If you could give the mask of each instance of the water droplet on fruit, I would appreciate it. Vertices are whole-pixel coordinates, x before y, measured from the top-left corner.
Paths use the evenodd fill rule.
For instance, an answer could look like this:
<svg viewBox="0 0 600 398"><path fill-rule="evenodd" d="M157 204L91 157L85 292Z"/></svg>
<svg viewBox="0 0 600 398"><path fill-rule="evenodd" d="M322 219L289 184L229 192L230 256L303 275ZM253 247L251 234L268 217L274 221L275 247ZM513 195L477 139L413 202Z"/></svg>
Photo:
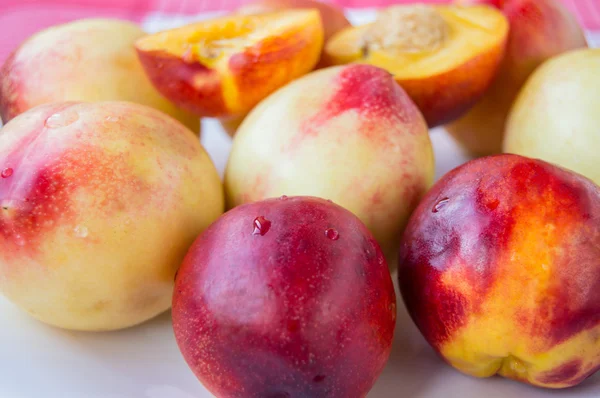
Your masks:
<svg viewBox="0 0 600 398"><path fill-rule="evenodd" d="M327 202L332 203L334 202L330 199L327 199Z"/></svg>
<svg viewBox="0 0 600 398"><path fill-rule="evenodd" d="M61 112L52 115L46 119L45 124L46 128L59 128L67 126L73 123L79 119L79 116L77 112L73 110L68 109Z"/></svg>
<svg viewBox="0 0 600 398"><path fill-rule="evenodd" d="M288 199L288 196L284 195L283 194L280 198L280 200L284 200Z"/></svg>
<svg viewBox="0 0 600 398"><path fill-rule="evenodd" d="M106 121L111 122L117 122L121 119L117 116L109 116L105 118Z"/></svg>
<svg viewBox="0 0 600 398"><path fill-rule="evenodd" d="M264 216L260 216L256 218L255 217L253 224L254 228L253 231L253 235L260 235L262 236L266 234L269 230L271 226L271 221L267 220Z"/></svg>
<svg viewBox="0 0 600 398"><path fill-rule="evenodd" d="M313 378L313 382L318 383L323 381L326 377L325 375L317 375Z"/></svg>
<svg viewBox="0 0 600 398"><path fill-rule="evenodd" d="M549 267L547 264L542 264L542 269L546 271L550 268Z"/></svg>
<svg viewBox="0 0 600 398"><path fill-rule="evenodd" d="M0 174L1 177L4 178L8 178L13 175L13 169L11 168L5 168Z"/></svg>
<svg viewBox="0 0 600 398"><path fill-rule="evenodd" d="M325 236L330 239L335 241L339 239L339 235L338 231L332 228L329 228L325 230Z"/></svg>
<svg viewBox="0 0 600 398"><path fill-rule="evenodd" d="M432 210L433 213L436 213L446 206L450 199L446 197L438 201L434 206Z"/></svg>
<svg viewBox="0 0 600 398"><path fill-rule="evenodd" d="M78 225L78 226L75 227L74 231L76 236L80 238L86 238L88 235L88 231L87 227Z"/></svg>
<svg viewBox="0 0 600 398"><path fill-rule="evenodd" d="M25 241L23 237L19 234L18 234L14 236L15 240L15 243L19 246L24 246L26 242Z"/></svg>

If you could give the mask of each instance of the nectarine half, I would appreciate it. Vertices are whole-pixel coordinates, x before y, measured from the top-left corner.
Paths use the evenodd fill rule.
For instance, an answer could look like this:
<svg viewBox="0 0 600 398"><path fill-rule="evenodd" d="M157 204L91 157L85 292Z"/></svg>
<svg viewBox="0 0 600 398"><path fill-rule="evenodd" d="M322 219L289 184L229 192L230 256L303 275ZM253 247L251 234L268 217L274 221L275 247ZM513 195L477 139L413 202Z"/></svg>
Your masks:
<svg viewBox="0 0 600 398"><path fill-rule="evenodd" d="M431 127L453 120L468 110L482 95L494 77L503 55L508 31L507 19L498 11L487 6L469 7L448 6L404 5L391 7L381 12L374 23L345 29L335 35L325 45L325 61L332 65L356 62L371 64L388 70L414 101Z"/></svg>
<svg viewBox="0 0 600 398"><path fill-rule="evenodd" d="M242 116L269 94L290 81L312 70L319 59L323 44L323 29L319 11L300 9L253 15L234 15L201 22L147 36L137 41L136 48L147 73L157 89L175 103L199 116L220 117Z"/></svg>

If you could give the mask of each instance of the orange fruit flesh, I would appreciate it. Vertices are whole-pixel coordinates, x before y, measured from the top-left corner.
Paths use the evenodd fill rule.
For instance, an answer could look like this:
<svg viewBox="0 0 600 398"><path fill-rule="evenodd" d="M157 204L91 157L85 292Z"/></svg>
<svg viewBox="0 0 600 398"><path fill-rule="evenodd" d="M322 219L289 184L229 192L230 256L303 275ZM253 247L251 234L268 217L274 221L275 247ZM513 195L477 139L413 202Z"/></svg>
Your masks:
<svg viewBox="0 0 600 398"><path fill-rule="evenodd" d="M508 22L502 13L495 9L487 6L474 6L466 7L452 6L417 6L429 12L439 15L445 26L433 26L432 28L443 28L444 35L434 46L412 47L405 49L382 46L378 48L368 47L369 32L378 29L385 29L390 26L389 19L384 23L380 21L362 26L344 29L327 42L325 51L331 63L342 64L353 62L367 63L386 69L398 79L416 79L440 74L458 67L473 58L503 43L508 32ZM398 41L406 42L406 35L422 34L419 31L411 30L415 25L399 19L395 25L408 26ZM396 6L401 9L416 6ZM394 38L387 40L388 44L392 42ZM381 36L382 32L377 32Z"/></svg>
<svg viewBox="0 0 600 398"><path fill-rule="evenodd" d="M138 52L146 53L159 52L165 56L181 60L183 64L193 64L200 65L211 73L199 73L192 78L192 83L197 91L212 90L217 86L225 108L215 116L243 114L264 96L286 82L286 78L290 79L306 72L314 67L321 52L323 39L323 30L319 12L315 9L291 9L262 14L244 15L238 14L201 22L147 36L135 42ZM236 55L243 55L242 63L253 70L263 70L266 75L264 83L261 87L253 86L252 93L242 92L249 89L240 87L238 71L232 69L230 61ZM269 68L276 69L279 73L268 73ZM266 54L267 61L260 61L261 56ZM205 97L214 94L210 91L206 91ZM266 62L270 65L264 65L260 62ZM249 76L241 77L247 80Z"/></svg>
<svg viewBox="0 0 600 398"><path fill-rule="evenodd" d="M206 21L197 22L186 26L162 32L140 39L136 44L139 51L162 51L185 60L199 62L208 67L216 67L231 56L257 44L266 39L272 37L287 36L287 32L296 30L307 25L314 24L319 18L318 10L306 9L295 9L262 14L248 15L238 14Z"/></svg>

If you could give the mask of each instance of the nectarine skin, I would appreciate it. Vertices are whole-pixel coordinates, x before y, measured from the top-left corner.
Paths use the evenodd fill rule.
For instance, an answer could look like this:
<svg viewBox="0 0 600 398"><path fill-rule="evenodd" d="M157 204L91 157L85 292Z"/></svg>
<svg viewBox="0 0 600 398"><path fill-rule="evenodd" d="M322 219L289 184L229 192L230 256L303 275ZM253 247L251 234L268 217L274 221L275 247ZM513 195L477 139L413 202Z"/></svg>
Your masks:
<svg viewBox="0 0 600 398"><path fill-rule="evenodd" d="M199 122L198 118L177 108L158 92L146 76L133 47L135 40L145 35L143 30L131 22L113 19L85 19L52 27L37 33L20 45L5 62L0 70L0 117L5 124L20 113L42 104L66 101L128 101L152 107L170 115L183 123L195 133L199 133Z"/></svg>
<svg viewBox="0 0 600 398"><path fill-rule="evenodd" d="M384 257L373 237L361 222L347 210L322 199L307 197L283 197L240 206L228 212L206 230L193 245L177 275L173 304L173 321L176 339L187 362L206 388L219 397L325 397L356 398L365 396L382 370L390 354L396 316L395 293Z"/></svg>
<svg viewBox="0 0 600 398"><path fill-rule="evenodd" d="M0 130L0 290L7 298L39 320L62 328L93 331L118 329L138 324L170 308L174 274L197 235L222 213L224 205L222 187L217 171L195 135L179 122L154 109L128 102L101 102L79 103L68 102L42 105L15 117Z"/></svg>
<svg viewBox="0 0 600 398"><path fill-rule="evenodd" d="M600 94L600 48L570 51L545 62L533 73L521 90L512 108L507 121L503 147L504 152L542 159L577 172L600 184L600 160L598 156L600 145Z"/></svg>
<svg viewBox="0 0 600 398"><path fill-rule="evenodd" d="M411 217L401 244L398 276L403 299L412 318L426 339L448 363L465 373L479 377L487 377L496 374L542 387L559 388L574 386L600 369L600 202L600 188L589 180L575 173L544 162L513 155L501 155L472 161L448 173L429 192Z"/></svg>

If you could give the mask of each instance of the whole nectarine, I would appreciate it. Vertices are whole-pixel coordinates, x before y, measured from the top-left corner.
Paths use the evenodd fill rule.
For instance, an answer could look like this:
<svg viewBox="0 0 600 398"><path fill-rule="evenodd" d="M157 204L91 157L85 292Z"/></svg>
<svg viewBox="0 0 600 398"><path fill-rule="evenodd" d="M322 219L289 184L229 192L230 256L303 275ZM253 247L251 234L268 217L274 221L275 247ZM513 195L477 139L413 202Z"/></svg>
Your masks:
<svg viewBox="0 0 600 398"><path fill-rule="evenodd" d="M501 152L502 144L508 113L520 89L530 75L543 61L563 52L587 46L583 32L576 19L559 0L459 0L460 4L487 4L500 7L510 22L510 30L506 53L499 71L494 81L481 100L465 115L456 121L446 126L449 133L469 152L474 155L482 156Z"/></svg>
<svg viewBox="0 0 600 398"><path fill-rule="evenodd" d="M472 161L448 173L428 193L411 218L402 240L398 270L400 289L409 313L426 339L449 364L471 376L486 377L496 374L538 386L557 388L574 386L600 369L600 213L600 188L585 177L542 161L514 155L499 155Z"/></svg>
<svg viewBox="0 0 600 398"><path fill-rule="evenodd" d="M600 184L600 159L597 154L600 144L600 49L584 49L570 52L547 61L538 68L523 87L509 115L504 144L504 151L542 159L571 169L587 177Z"/></svg>
<svg viewBox="0 0 600 398"><path fill-rule="evenodd" d="M199 119L177 108L158 93L145 74L133 46L134 42L146 34L136 25L126 21L106 19L86 19L49 28L36 34L23 43L9 58L0 70L0 117L5 123L22 112L41 104L65 101L127 101L149 106L166 113L182 122L195 133L199 133Z"/></svg>
<svg viewBox="0 0 600 398"><path fill-rule="evenodd" d="M256 107L246 118L238 130L226 169L225 182L228 207L282 195L309 195L328 198L352 211L367 225L387 254L396 246L401 232L410 214L433 180L434 168L433 152L425 121L415 105L387 71L373 66L355 64L322 69L297 80L274 93Z"/></svg>
<svg viewBox="0 0 600 398"><path fill-rule="evenodd" d="M173 303L173 325L177 341L186 361L205 387L217 396L254 398L275 397L323 397L358 398L365 396L381 372L390 354L395 324L396 306L394 289L384 257L377 243L362 223L348 211L323 199L304 197L283 197L240 206L222 216L201 235L191 248L177 275Z"/></svg>
<svg viewBox="0 0 600 398"><path fill-rule="evenodd" d="M177 121L151 108L127 102L69 103L41 105L17 116L0 130L0 292L35 318L58 327L82 330L109 330L127 327L144 321L168 309L171 303L174 275L192 241L223 212L222 186L215 168L194 134Z"/></svg>

